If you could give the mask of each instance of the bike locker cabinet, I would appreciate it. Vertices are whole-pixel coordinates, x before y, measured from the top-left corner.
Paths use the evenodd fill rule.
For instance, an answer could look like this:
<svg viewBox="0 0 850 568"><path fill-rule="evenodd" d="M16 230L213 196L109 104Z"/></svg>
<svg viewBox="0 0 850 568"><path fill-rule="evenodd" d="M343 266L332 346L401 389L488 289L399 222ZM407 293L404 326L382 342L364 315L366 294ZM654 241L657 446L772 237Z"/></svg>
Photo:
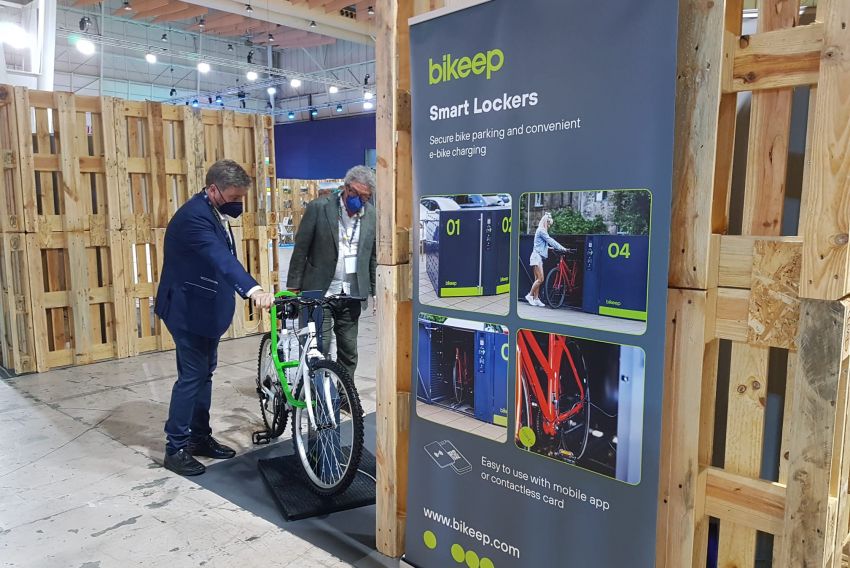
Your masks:
<svg viewBox="0 0 850 568"><path fill-rule="evenodd" d="M474 409L475 417L480 420L507 427L507 384L509 349L508 334L488 331L478 331L475 338L477 348L474 389Z"/></svg>
<svg viewBox="0 0 850 568"><path fill-rule="evenodd" d="M582 310L586 312L629 319L647 321L647 279L649 248L648 236L588 235L585 246L583 300Z"/></svg>
<svg viewBox="0 0 850 568"><path fill-rule="evenodd" d="M443 343L444 326L427 320L420 319L418 323L418 334L417 398L428 404L436 404L446 400L450 400L452 386L450 378L446 381L444 360L449 356L443 352Z"/></svg>
<svg viewBox="0 0 850 568"><path fill-rule="evenodd" d="M424 249L428 274L438 297L462 297L503 294L509 292L510 256L510 233L511 213L509 208L483 208L439 212L439 225L434 234L434 240L425 242Z"/></svg>

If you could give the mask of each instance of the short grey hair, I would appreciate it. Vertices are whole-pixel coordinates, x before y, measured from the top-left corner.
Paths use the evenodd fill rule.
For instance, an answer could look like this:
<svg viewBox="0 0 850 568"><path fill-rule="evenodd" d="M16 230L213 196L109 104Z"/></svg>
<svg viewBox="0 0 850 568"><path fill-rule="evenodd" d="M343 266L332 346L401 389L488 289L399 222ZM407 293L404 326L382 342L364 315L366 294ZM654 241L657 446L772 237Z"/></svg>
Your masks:
<svg viewBox="0 0 850 568"><path fill-rule="evenodd" d="M216 162L210 167L206 174L205 183L207 187L215 185L222 191L232 187L241 188L249 188L252 184L252 180L243 167L233 160L228 159L224 159Z"/></svg>
<svg viewBox="0 0 850 568"><path fill-rule="evenodd" d="M371 168L361 165L350 168L344 177L344 184L347 185L353 182L363 184L369 187L370 192L375 193L376 183L375 176Z"/></svg>

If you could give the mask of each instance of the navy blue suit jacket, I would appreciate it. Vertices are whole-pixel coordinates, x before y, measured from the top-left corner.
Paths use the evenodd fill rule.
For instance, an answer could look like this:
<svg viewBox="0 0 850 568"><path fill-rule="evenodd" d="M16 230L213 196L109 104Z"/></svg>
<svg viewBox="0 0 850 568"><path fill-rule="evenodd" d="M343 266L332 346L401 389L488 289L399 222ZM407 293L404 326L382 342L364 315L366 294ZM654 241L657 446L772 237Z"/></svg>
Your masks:
<svg viewBox="0 0 850 568"><path fill-rule="evenodd" d="M169 222L165 235L163 267L156 299L155 313L162 319L170 330L178 329L206 337L217 338L223 334L232 322L235 306L234 291L243 297L258 283L242 266L228 244L228 235L203 192L195 195L178 210Z"/></svg>

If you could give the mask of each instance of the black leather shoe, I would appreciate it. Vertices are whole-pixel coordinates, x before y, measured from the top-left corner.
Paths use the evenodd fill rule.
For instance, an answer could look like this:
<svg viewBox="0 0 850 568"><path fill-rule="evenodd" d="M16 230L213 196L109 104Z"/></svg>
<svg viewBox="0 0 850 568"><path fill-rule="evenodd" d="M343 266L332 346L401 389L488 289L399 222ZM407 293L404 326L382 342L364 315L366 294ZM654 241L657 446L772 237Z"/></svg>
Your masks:
<svg viewBox="0 0 850 568"><path fill-rule="evenodd" d="M190 441L188 449L189 453L195 456L209 457L215 459L229 459L235 457L236 453L233 449L217 442L211 435L204 439L199 441Z"/></svg>
<svg viewBox="0 0 850 568"><path fill-rule="evenodd" d="M173 472L183 476L193 476L205 473L205 466L199 462L184 448L175 453L170 455L166 453L164 461L164 467Z"/></svg>

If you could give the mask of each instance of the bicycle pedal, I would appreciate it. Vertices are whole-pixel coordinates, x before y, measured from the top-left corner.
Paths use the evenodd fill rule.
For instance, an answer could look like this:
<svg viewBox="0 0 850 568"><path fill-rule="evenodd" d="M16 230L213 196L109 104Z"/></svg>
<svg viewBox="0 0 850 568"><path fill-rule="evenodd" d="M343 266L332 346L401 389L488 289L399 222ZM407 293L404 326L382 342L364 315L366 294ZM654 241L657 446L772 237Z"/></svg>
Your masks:
<svg viewBox="0 0 850 568"><path fill-rule="evenodd" d="M265 445L270 443L272 438L268 429L263 431L259 431L253 432L252 436L252 440L253 444L258 445Z"/></svg>

